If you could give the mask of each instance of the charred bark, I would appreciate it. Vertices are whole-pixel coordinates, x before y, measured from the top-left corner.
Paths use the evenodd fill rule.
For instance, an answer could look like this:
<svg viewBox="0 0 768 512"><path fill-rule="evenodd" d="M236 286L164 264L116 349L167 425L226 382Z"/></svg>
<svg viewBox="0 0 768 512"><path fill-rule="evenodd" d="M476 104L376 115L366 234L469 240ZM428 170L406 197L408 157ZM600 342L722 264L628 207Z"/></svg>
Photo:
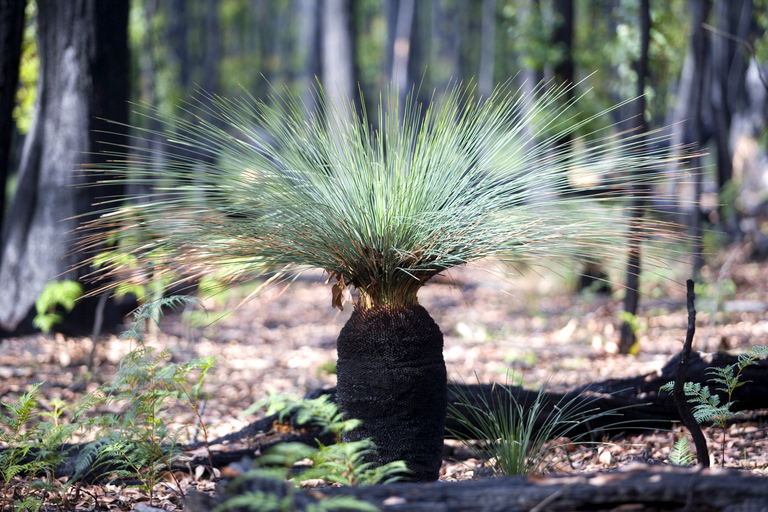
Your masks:
<svg viewBox="0 0 768 512"><path fill-rule="evenodd" d="M127 39L128 1L102 2L91 0L68 1L38 0L38 47L41 64L34 118L26 138L20 161L18 183L2 233L2 263L0 267L0 285L4 292L0 298L0 335L31 330L34 302L50 279L77 279L89 271L85 268L73 270L88 256L69 252L75 236L73 232L82 218L94 210L93 204L105 197L123 195L116 186L99 185L94 177L84 177L82 166L97 165L107 156L94 156L100 150L126 145L125 130L120 125L107 123L104 119L127 124L128 74L129 69ZM69 317L71 328L89 332L98 298L82 301Z"/></svg>
<svg viewBox="0 0 768 512"><path fill-rule="evenodd" d="M336 399L340 407L349 417L361 420L363 425L353 431L343 434L343 441L356 441L371 437L378 447L377 463L383 464L404 459L412 473L412 479L418 481L437 480L442 459L443 433L447 407L446 396L446 370L443 358L443 336L438 326L423 307L417 305L399 308L378 307L371 310L356 309L342 330L338 339L337 388Z"/></svg>

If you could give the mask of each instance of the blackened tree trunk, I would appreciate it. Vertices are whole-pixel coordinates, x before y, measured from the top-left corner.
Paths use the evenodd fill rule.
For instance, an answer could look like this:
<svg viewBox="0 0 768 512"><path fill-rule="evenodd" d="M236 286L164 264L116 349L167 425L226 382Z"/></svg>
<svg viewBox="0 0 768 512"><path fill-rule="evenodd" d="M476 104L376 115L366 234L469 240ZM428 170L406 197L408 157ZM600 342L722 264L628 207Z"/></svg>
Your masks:
<svg viewBox="0 0 768 512"><path fill-rule="evenodd" d="M700 145L704 143L704 117L702 112L704 105L704 89L706 81L705 63L710 50L703 25L707 20L711 7L711 0L691 0L690 4L692 28L691 44L692 48L694 71L693 89L690 93L692 97L692 109L690 123L694 142ZM693 252L693 270L694 278L699 276L703 263L703 244L701 236L701 229L702 217L699 205L702 191L702 178L700 172L694 172L694 201L695 207L690 221L695 237ZM698 154L691 159L691 165L693 169L701 169L701 163Z"/></svg>
<svg viewBox="0 0 768 512"><path fill-rule="evenodd" d="M397 460L405 460L412 473L407 478L416 481L438 480L441 463L445 421L447 410L447 377L443 354L443 336L438 326L422 306L416 305L394 308L380 306L369 310L358 304L338 338L337 399L341 409L351 417L362 421L362 426L342 436L345 441L355 441L371 437L378 447L377 463L383 464Z"/></svg>
<svg viewBox="0 0 768 512"><path fill-rule="evenodd" d="M5 208L5 189L10 170L11 143L14 126L12 115L18 82L21 51L24 27L25 0L0 0L0 228L3 224Z"/></svg>
<svg viewBox="0 0 768 512"><path fill-rule="evenodd" d="M105 119L127 123L128 75L127 24L128 16L128 1L75 0L64 2L53 0L38 0L38 47L41 64L34 118L22 151L18 184L2 234L2 263L0 267L0 325L6 332L24 330L30 326L36 298L51 279L79 279L88 268L72 269L86 258L83 254L69 254L69 248L76 235L72 233L79 221L73 218L94 211L93 203L103 197L121 194L115 187L94 186L83 188L90 181L77 170L85 165L98 165L101 158L90 153L105 147L99 141L125 145L126 140L120 127L100 120ZM87 330L92 323L94 302L82 301L69 320L84 322L80 327Z"/></svg>
<svg viewBox="0 0 768 512"><path fill-rule="evenodd" d="M712 111L714 119L715 138L717 150L717 185L720 190L732 178L732 159L729 145L731 120L732 114L729 107L729 71L736 57L735 53L736 43L723 35L716 34L712 36L712 80L711 95ZM724 35L733 33L731 19L732 0L718 0L715 4L715 12L719 29Z"/></svg>
<svg viewBox="0 0 768 512"><path fill-rule="evenodd" d="M624 306L624 311L632 315L636 315L637 311L639 295L638 291L641 268L641 247L642 237L640 230L649 191L646 186L639 186L633 192L634 196L630 199L630 213L633 221L630 225L627 273ZM644 118L646 103L644 93L645 83L648 72L648 54L650 39L650 26L651 22L649 0L641 0L640 9L640 21L641 53L636 63L637 85L637 97L634 102L636 110L632 119L635 129L643 133L647 131ZM628 354L636 342L636 336L631 322L625 320L622 324L620 332L619 353ZM639 146L639 151L643 150L645 146Z"/></svg>
<svg viewBox="0 0 768 512"><path fill-rule="evenodd" d="M562 57L556 65L554 69L555 80L559 83L574 83L574 75L573 43L574 35L574 5L573 0L555 0L553 7L558 18L556 26L553 32L553 43L561 49L562 53ZM573 97L573 91L569 91L569 98Z"/></svg>

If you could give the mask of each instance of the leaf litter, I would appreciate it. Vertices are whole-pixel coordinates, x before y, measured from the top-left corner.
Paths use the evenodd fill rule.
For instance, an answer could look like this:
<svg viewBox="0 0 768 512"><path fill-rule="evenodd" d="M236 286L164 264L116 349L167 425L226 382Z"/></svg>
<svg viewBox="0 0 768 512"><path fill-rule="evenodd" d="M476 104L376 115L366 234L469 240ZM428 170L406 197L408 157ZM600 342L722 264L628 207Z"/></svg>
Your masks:
<svg viewBox="0 0 768 512"><path fill-rule="evenodd" d="M637 356L616 354L622 305L619 295L576 294L564 279L548 274L494 281L482 270L461 269L435 279L420 291L420 300L444 332L444 354L450 380L470 383L509 382L535 388L545 385L559 389L600 380L657 372L682 346L687 320L683 287L666 282L643 282L645 295L640 302ZM169 313L162 319L158 335L148 344L175 350L173 357L177 362L196 357L216 356L216 369L206 379L203 415L212 439L240 430L259 417L241 415L241 411L272 393L303 394L311 390L335 385L335 339L352 311L329 308L334 293L320 273L306 273L285 289L272 288L231 311L249 292L248 287L202 301L208 311ZM93 341L87 337L68 337L58 334L11 338L0 341L0 401L13 402L35 382L43 382L40 409L49 410L52 398L70 403L112 378L120 358L131 349L115 335L104 335L99 341L92 375L85 366ZM744 248L736 248L718 258L701 273L709 284L697 298L697 334L693 348L706 351L725 350L737 353L768 342L768 262L750 261ZM675 441L686 432L678 425L671 431L604 439L596 445L572 446L567 438L554 440L553 472L570 473L608 469L638 461L666 464ZM768 476L768 431L765 411L755 411L732 422L725 438L725 466ZM149 500L146 492L124 486L75 484L69 491L66 504L70 510L127 510ZM460 443L448 440L440 479L454 481L490 476L485 464ZM179 408L172 413L172 428L183 427L187 441L202 440L193 411ZM182 510L181 499L173 484L163 481L156 486L154 505L169 510ZM191 489L214 490L208 472L191 468L191 474L179 473L176 478ZM713 428L704 429L715 464L720 466L721 432ZM732 284L712 320L714 290L727 280ZM11 486L21 489L31 483L17 476ZM728 260L727 276L720 270Z"/></svg>

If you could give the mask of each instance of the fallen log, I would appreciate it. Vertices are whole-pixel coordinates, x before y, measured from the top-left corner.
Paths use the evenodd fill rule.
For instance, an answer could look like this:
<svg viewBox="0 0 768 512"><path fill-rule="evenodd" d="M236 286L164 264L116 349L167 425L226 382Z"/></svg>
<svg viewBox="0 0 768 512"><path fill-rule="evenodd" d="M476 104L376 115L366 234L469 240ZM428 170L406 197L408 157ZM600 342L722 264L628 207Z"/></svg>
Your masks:
<svg viewBox="0 0 768 512"><path fill-rule="evenodd" d="M513 401L528 409L542 392L541 413L537 422L538 427L557 408L571 402L573 409L579 409L591 418L574 426L572 435L640 432L672 428L673 422L680 422L680 416L671 393L660 392L661 386L675 379L679 358L679 353L670 359L660 372L620 379L611 379L578 387L563 393L527 390L521 387L496 384L448 384L448 404L453 404L457 411L469 417L467 406L483 409L491 407L498 411L508 411ZM741 380L747 384L736 388L732 397L734 411L768 409L768 360L763 359L744 369ZM738 357L724 353L711 353L691 352L684 380L709 385L714 395L716 386L709 382L712 367L723 368L737 362ZM274 415L257 420L239 431L215 440L211 444L230 443L256 436L272 425L278 416ZM470 434L452 414L447 420L446 431L448 438ZM313 390L306 398L314 398L327 393L332 401L335 396L335 388ZM727 397L721 393L721 403L727 403Z"/></svg>
<svg viewBox="0 0 768 512"><path fill-rule="evenodd" d="M671 394L660 392L660 386L674 380L679 355L674 355L659 373L620 379L613 379L582 386L563 393L543 392L541 413L538 420L539 425L558 407L570 402L593 418L588 421L582 421L575 424L568 436L589 435L595 440L606 434L611 435L668 429L681 420ZM252 456L274 444L298 441L313 445L319 433L296 424L294 418L280 434L274 430L279 418L277 414L258 419L239 431L211 441L213 467L221 468L245 456ZM466 412L466 405L482 408L488 406L498 411L508 411L512 399L528 409L540 392L519 387L494 384L467 385L454 383L448 386L449 404L456 404L457 410ZM768 360L759 360L756 365L748 366L742 373L742 381L747 384L736 388L733 398L733 411L768 409ZM723 367L737 362L737 357L723 353L709 354L692 352L685 380L707 384L711 376L707 370L712 367ZM93 478L92 468L76 471L75 464L76 456L86 445L63 445L60 450L66 453L66 459L56 470L56 474L61 476ZM208 454L198 450L206 444L198 442L180 448L195 455L182 466L210 465ZM449 417L446 426L447 437L455 437L469 434L464 426L453 417ZM315 398L326 393L333 401L335 388L311 391L306 397ZM321 439L325 445L333 441L327 436ZM721 403L727 402L726 397L721 396ZM230 445L227 449L220 445Z"/></svg>
<svg viewBox="0 0 768 512"><path fill-rule="evenodd" d="M264 496L270 494L290 502L290 510L302 511L319 505L324 500L339 496L353 497L374 505L381 510L397 512L507 512L606 511L625 510L640 511L735 512L739 511L768 512L768 479L738 471L710 469L700 470L663 466L632 465L617 471L544 478L507 477L454 483L438 482L423 484L395 484L364 487L332 487L295 491L285 482L262 478L242 479L233 484L222 483L215 496L192 491L184 501L187 512L207 512L220 505L220 511L237 512L248 510L248 506L221 506L229 499L239 497L247 502L260 493ZM355 510L350 507L333 510Z"/></svg>

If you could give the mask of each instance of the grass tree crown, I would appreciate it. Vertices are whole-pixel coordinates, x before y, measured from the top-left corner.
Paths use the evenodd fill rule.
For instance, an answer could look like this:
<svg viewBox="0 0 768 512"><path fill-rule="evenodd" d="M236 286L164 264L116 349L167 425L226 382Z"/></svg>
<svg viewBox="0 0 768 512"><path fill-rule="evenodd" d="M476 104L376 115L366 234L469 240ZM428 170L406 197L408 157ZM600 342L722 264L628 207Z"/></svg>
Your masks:
<svg viewBox="0 0 768 512"><path fill-rule="evenodd" d="M180 115L167 114L151 107L138 107L160 129L139 129L141 139L162 141L133 148L114 148L112 165L102 169L105 182L122 181L145 192L102 201L98 217L84 224L79 249L94 251L99 276L117 274L129 262L151 263L157 275L173 274L191 279L214 271L227 283L267 272L274 283L311 268L325 269L333 281L333 305L342 307L352 287L358 291L358 306L367 309L417 304L417 292L428 280L444 270L485 259L539 265L582 256L620 264L632 236L664 244L679 237L671 225L655 220L629 232L630 216L620 199L629 193L650 195L650 184L660 180L671 158L662 134L615 136L610 128L579 136L597 116L579 117L576 100L567 100L571 86L540 87L531 95L501 85L486 99L478 99L473 89L455 85L428 104L419 104L410 94L401 105L395 92L384 96L374 121L351 104L333 105L319 87L314 108L308 108L298 96L286 90L263 102L252 97L232 100L210 95L197 96ZM573 193L575 174L579 177L580 193Z"/></svg>

